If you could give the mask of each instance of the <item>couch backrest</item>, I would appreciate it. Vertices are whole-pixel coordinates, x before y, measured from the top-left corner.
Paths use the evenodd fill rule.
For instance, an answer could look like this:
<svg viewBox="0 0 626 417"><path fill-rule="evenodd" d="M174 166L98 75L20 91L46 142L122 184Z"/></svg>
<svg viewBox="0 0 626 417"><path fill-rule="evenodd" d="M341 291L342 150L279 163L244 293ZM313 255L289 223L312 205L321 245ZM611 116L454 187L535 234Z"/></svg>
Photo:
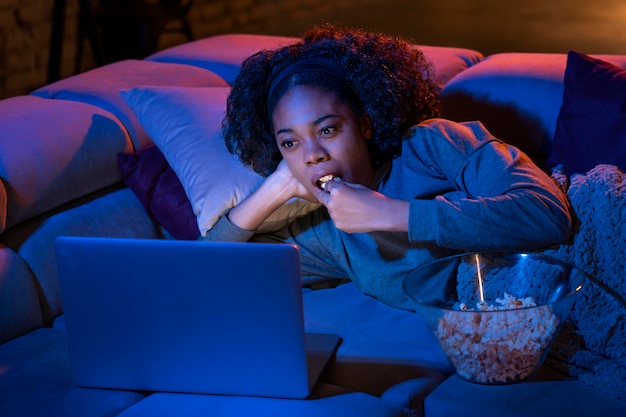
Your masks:
<svg viewBox="0 0 626 417"><path fill-rule="evenodd" d="M214 73L203 69L187 65L154 62L139 60L125 60L103 66L56 82L38 89L31 94L41 97L76 101L91 104L99 107L112 113L121 121L128 131L135 150L143 148L152 142L130 109L120 95L120 90L141 86L175 86L198 87L212 87L229 86L223 79Z"/></svg>
<svg viewBox="0 0 626 417"><path fill-rule="evenodd" d="M297 42L299 38L267 35L239 34L227 34L209 37L169 48L158 52L145 59L150 61L191 65L206 69L219 75L232 85L245 58L263 49L274 49ZM483 57L482 53L471 49L437 46L425 46L417 45L431 61L442 86L457 74L480 61Z"/></svg>
<svg viewBox="0 0 626 417"><path fill-rule="evenodd" d="M567 54L545 53L499 53L487 57L454 77L444 87L441 94L442 116L456 121L479 120L497 137L522 149L540 165L544 164L549 154L554 137L558 115L563 100L564 78L567 61ZM592 55L625 68L626 68L626 56L612 55Z"/></svg>
<svg viewBox="0 0 626 417"><path fill-rule="evenodd" d="M442 90L441 99L443 117L458 121L479 120L497 137L520 148L539 162L543 162L549 151L563 94L563 78L566 62L566 54L503 53L489 56L479 63L453 78Z"/></svg>
<svg viewBox="0 0 626 417"><path fill-rule="evenodd" d="M18 96L0 101L0 179L6 189L7 196L4 207L0 207L0 218L4 219L7 228L78 198L118 182L122 179L115 161L117 153L132 151L132 144L125 128L119 120L110 112L89 104L62 100L50 100L32 96Z"/></svg>

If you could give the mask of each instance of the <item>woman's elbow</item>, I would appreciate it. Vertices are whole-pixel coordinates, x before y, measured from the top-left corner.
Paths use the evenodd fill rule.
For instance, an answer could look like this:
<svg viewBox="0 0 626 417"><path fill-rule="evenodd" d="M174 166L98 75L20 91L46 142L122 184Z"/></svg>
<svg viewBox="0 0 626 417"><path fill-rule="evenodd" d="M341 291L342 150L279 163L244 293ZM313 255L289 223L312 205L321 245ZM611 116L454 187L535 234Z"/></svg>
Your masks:
<svg viewBox="0 0 626 417"><path fill-rule="evenodd" d="M559 210L555 210L551 212L549 217L541 225L541 235L546 242L548 246L562 243L570 239L574 232L572 217L568 209L565 207Z"/></svg>

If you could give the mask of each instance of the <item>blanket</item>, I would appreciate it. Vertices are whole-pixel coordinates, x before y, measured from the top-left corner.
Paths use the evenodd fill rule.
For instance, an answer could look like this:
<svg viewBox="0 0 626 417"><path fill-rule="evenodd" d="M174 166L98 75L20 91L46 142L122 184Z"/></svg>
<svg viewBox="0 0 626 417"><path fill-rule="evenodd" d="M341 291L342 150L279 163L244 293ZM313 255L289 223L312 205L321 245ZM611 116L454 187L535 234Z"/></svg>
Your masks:
<svg viewBox="0 0 626 417"><path fill-rule="evenodd" d="M558 167L553 171L552 176L567 194L574 218L575 233L570 241L549 249L544 252L580 266L588 274L584 287L546 360L547 364L562 371L599 390L626 401L626 175L615 166L599 164L585 175L577 175L567 178Z"/></svg>

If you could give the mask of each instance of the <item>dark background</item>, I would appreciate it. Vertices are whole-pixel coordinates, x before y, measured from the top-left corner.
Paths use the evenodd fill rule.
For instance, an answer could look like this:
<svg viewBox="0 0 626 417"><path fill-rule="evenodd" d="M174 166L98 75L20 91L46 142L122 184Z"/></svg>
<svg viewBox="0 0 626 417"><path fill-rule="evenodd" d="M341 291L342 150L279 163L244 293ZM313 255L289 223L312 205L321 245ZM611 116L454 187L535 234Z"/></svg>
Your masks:
<svg viewBox="0 0 626 417"><path fill-rule="evenodd" d="M272 28L275 33L296 34L302 26L327 21L339 22L347 25L385 32L408 38L423 44L459 46L477 49L486 54L507 51L540 52L566 52L572 48L587 53L626 54L626 0L433 0L369 0L363 6L313 13L307 18L276 22Z"/></svg>
<svg viewBox="0 0 626 417"><path fill-rule="evenodd" d="M589 54L626 54L626 0L62 0L67 7L54 18L53 6L61 0L0 1L0 98L29 93L54 79L67 77L100 65L86 34L86 29L94 29L96 25L81 25L80 4L85 1L97 3L123 2L125 14L131 13L130 3L169 3L192 2L186 19L196 39L226 33L250 33L297 36L313 25L329 22L398 35L420 44L464 47L478 50L487 55L500 52L549 52L564 53L572 49ZM123 50L137 51L137 57L187 41L189 37L182 31L179 19L167 19L167 27L175 30L155 33L144 29L159 27L157 19L148 19L151 23L141 27L126 27L127 22L109 20L108 33L118 40L109 45L109 59L121 59ZM53 22L60 22L64 30L59 36L56 49L51 47ZM139 32L145 42L141 45L133 44ZM175 13L166 13L168 18L174 17Z"/></svg>

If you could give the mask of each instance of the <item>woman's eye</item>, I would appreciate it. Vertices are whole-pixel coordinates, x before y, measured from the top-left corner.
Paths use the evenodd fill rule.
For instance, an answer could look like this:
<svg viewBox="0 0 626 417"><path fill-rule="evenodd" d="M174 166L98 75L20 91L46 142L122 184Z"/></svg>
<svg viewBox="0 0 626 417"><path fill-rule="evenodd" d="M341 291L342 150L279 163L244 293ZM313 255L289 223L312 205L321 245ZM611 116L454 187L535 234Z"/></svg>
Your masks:
<svg viewBox="0 0 626 417"><path fill-rule="evenodd" d="M294 146L294 142L291 140L283 140L281 143L281 147L286 148L290 148Z"/></svg>
<svg viewBox="0 0 626 417"><path fill-rule="evenodd" d="M321 137L322 136L329 136L333 134L335 132L336 128L334 127L325 127L320 130Z"/></svg>

